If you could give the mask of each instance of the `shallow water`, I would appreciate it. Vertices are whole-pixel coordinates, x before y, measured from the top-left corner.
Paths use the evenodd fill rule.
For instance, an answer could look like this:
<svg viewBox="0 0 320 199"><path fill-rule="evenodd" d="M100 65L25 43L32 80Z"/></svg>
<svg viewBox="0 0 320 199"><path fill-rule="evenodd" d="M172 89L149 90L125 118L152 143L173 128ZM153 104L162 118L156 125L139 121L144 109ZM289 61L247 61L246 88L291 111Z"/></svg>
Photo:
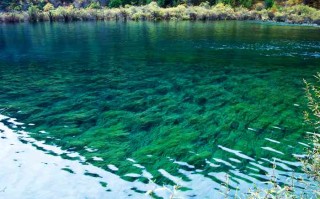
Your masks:
<svg viewBox="0 0 320 199"><path fill-rule="evenodd" d="M290 26L237 21L204 23L180 22L168 22L154 23L140 22L120 23L114 22L82 23L55 23L0 25L0 113L25 124L21 126L15 125L7 119L2 119L3 125L16 131L23 130L46 146L54 145L65 152L58 153L35 146L39 150L52 155L100 168L116 176L128 186L112 187L106 176L101 185L110 197L129 187L135 194L124 191L128 197L140 197L147 191L152 179L159 185L165 184L170 185L179 184L183 187L180 194L187 198L205 198L220 197L226 174L230 174L230 186L246 192L253 183L258 184L266 180L265 173L272 173L272 163L277 165L278 181L285 183L293 171L300 172L299 164L295 157L302 153L307 143L305 137L310 130L303 122L302 112L306 107L302 79L312 80L312 76L320 69L320 28L313 27ZM88 192L86 197L99 198L96 192ZM11 160L9 156L0 163L9 165ZM45 193L46 197L52 198L55 193ZM75 168L69 167L67 171L77 173ZM99 174L91 174L91 178L100 178ZM21 180L29 177L21 172ZM4 183L0 175L0 191ZM69 151L80 156L68 156ZM31 145L27 140L22 143Z"/></svg>

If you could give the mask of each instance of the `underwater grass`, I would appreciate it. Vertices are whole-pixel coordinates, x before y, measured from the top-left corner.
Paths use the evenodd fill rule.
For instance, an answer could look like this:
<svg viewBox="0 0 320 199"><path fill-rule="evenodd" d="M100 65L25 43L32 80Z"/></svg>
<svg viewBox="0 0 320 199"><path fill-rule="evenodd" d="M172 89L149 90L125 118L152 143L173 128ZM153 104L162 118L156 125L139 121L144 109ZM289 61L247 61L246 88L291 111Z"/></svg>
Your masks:
<svg viewBox="0 0 320 199"><path fill-rule="evenodd" d="M305 157L300 158L302 165L303 170L309 177L315 181L315 183L311 184L307 182L303 182L305 186L303 188L303 192L297 193L297 188L295 185L295 180L304 181L301 179L299 179L292 174L291 178L288 179L292 181L291 185L282 185L277 182L277 177L274 173L266 183L271 184L270 188L266 189L256 187L250 190L248 198L250 199L271 198L282 198L286 199L297 198L319 198L320 196L320 136L319 132L320 126L320 73L315 74L316 83L314 84L304 80L305 85L306 97L308 100L308 109L304 113L307 124L312 126L314 130L309 136L309 140L311 147L307 148L305 153ZM275 170L276 166L274 164L273 169Z"/></svg>
<svg viewBox="0 0 320 199"><path fill-rule="evenodd" d="M17 55L21 55L20 49L38 48L38 51L28 51L15 66L11 58L16 54L5 50L2 56L8 55L8 63L1 67L2 78L1 104L11 106L7 113L27 123L35 123L25 131L33 132L32 136L47 143L60 146L65 150L78 152L85 157L88 162L114 173L129 181L148 181L145 170L152 174L151 178L160 184L176 184L161 173L158 169L163 169L186 182L193 181L188 174L180 173L181 170L193 172L204 180L222 182L214 174L234 170L233 166L244 174L252 173L260 180L265 180L260 176L265 173L255 165L249 164L260 159L264 167L272 165L268 160L275 158L289 161L293 159L292 154L301 152L304 146L298 145L291 148L289 145L298 140L302 140L307 127L303 127L302 108L293 104L304 104L301 79L316 70L317 60L303 54L307 52L318 52L318 48L303 45L317 45L317 42L305 43L303 31L317 28L309 27L276 26L259 23L259 27L275 27L275 31L265 33L259 30L256 23L228 22L220 22L211 24L182 22L178 23L124 23L108 22L106 23L43 23L32 26L17 25L6 28L4 32L16 27L31 28L30 35L47 35L36 29L49 26L48 32L56 31L56 37L47 37L46 46L42 48L40 36L32 36L33 40L27 42L25 47L20 47L24 39L28 39L22 30L18 36L8 31L5 37L7 45L15 45ZM251 25L259 32L250 37L250 42L259 43L252 46L243 44L246 38L233 36L226 37L232 30L227 27L241 27L245 25L238 33L245 33ZM50 64L37 63L33 64L23 61L27 56L32 61L48 49L56 53L58 49L63 53L45 57ZM273 64L279 60L272 57L263 57L260 53L271 54L281 52L291 52L301 55L294 59L281 56L281 66ZM271 35L275 37L276 42L295 37L291 43L273 43L272 47L265 46ZM226 151L222 147L242 152L247 158L239 158L236 154ZM268 151L260 147L270 146L286 155ZM236 59L238 55L250 57L250 65L244 60ZM226 52L228 57L221 62L218 56ZM93 26L103 34L82 27ZM285 36L281 30L289 30L293 35ZM235 63L230 61L230 52L235 54ZM280 141L281 145L264 139L269 138ZM19 43L10 42L13 34L15 39L20 38ZM153 54L155 46L164 50ZM127 33L135 29L139 31L117 37L121 34ZM299 67L301 63L309 63L309 67ZM242 178L233 173L232 180ZM144 53L145 46L154 49ZM119 170L110 169L109 164L114 165ZM69 50L79 49L85 47L82 52ZM184 162L186 165L179 165L174 161ZM244 47L250 48L246 50L233 50ZM300 29L299 34L294 33L294 29ZM295 166L288 166L292 169L299 171ZM187 31L194 26L202 27ZM114 24L122 28L116 28L108 23ZM217 29L206 29L217 25ZM197 47L193 42L190 36L197 42ZM132 41L141 45L134 45L128 41ZM95 157L104 159L96 162ZM282 33L279 39L275 33ZM65 44L73 43L72 48ZM164 35L167 42L163 45ZM80 31L87 37L81 37ZM224 48L218 51L212 48ZM254 167L253 173L248 167ZM94 53L87 57L89 51ZM177 49L184 50L181 54ZM61 29L54 29L55 25ZM184 23L187 27L181 28ZM49 133L40 133L44 130Z"/></svg>
<svg viewBox="0 0 320 199"><path fill-rule="evenodd" d="M219 192L223 198L254 199L279 198L280 199L293 199L297 198L301 199L320 198L320 135L319 131L320 127L320 72L315 75L317 83L313 84L303 79L305 86L306 96L308 100L308 110L304 112L306 122L314 128L314 130L309 137L311 147L306 150L304 157L300 158L303 170L313 181L304 181L303 178L297 176L293 171L291 176L287 178L288 184L284 184L278 181L278 177L276 173L277 164L274 161L271 174L264 174L267 180L263 183L267 186L265 188L255 185L244 194L238 193L238 188L235 188L230 185L230 177L227 173L225 177L225 181L221 182L222 189ZM182 190L180 185L176 184L171 188L167 186L163 186L164 190L171 193L170 198L180 198L179 195ZM155 190L149 190L146 194L153 196ZM298 181L303 184L302 188L296 185ZM232 193L231 189L236 189ZM203 157L205 160L207 157Z"/></svg>

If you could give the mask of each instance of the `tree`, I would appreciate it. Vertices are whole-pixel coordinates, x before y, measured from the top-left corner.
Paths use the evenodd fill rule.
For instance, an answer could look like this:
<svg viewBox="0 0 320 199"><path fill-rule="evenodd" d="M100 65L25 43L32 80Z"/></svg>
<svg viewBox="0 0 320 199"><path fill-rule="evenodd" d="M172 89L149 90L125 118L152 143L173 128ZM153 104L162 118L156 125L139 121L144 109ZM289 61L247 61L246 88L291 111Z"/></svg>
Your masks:
<svg viewBox="0 0 320 199"><path fill-rule="evenodd" d="M0 9L3 10L12 10L16 7L20 5L20 1L18 0L1 0L0 3Z"/></svg>
<svg viewBox="0 0 320 199"><path fill-rule="evenodd" d="M109 4L109 7L113 8L116 7L120 7L122 5L122 1L120 0L111 0Z"/></svg>

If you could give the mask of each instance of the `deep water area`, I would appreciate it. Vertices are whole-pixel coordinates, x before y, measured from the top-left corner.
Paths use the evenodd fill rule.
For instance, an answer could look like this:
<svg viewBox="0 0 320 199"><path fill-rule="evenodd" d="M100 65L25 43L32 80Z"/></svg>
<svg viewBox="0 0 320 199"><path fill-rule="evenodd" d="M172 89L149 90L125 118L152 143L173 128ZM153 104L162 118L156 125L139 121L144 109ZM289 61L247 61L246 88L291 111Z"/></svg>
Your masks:
<svg viewBox="0 0 320 199"><path fill-rule="evenodd" d="M312 130L304 123L303 112L307 107L303 79L312 81L315 74L320 71L320 27L285 25L268 23L229 21L211 22L93 22L18 24L0 24L0 113L25 124L24 129L31 137L48 145L54 145L66 151L78 153L83 159L48 151L52 155L93 165L116 175L133 186L129 188L139 195L127 195L140 198L148 189L134 187L135 182L148 184L151 180L160 185L182 185L181 191L188 198L210 198L221 191L226 174L230 175L230 187L244 192L252 185L267 180L266 174L270 173L273 164L277 165L279 181L285 183L294 171L300 174L298 158L308 146L307 133ZM108 178L101 183L109 193L114 190L108 188ZM99 174L89 173L93 177L99 178ZM72 166L66 170L72 172ZM8 160L1 160L3 165Z"/></svg>

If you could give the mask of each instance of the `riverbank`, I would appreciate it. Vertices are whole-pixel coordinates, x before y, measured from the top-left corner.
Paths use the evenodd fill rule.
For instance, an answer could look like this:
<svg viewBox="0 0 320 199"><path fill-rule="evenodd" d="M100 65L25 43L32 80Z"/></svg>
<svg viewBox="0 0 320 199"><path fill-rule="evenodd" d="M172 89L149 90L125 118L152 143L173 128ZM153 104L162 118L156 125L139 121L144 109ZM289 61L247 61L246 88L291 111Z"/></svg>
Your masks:
<svg viewBox="0 0 320 199"><path fill-rule="evenodd" d="M256 7L253 11L243 7L238 7L234 8L220 3L211 7L208 3L203 3L198 6L193 6L179 5L176 7L163 8L158 6L155 2L149 3L151 4L140 6L128 6L117 8L101 8L103 9L83 8L77 9L72 6L68 6L55 8L50 8L41 10L35 7L30 7L28 11L14 12L4 12L0 13L0 23L34 22L51 21L51 22L58 21L68 22L73 21L92 21L97 20L101 21L116 20L131 20L135 21L142 20L156 21L161 20L196 20L203 21L212 20L210 21L221 20L254 20L267 21L282 22L298 24L315 24L320 25L320 10L304 5L297 5L289 7L273 7L269 9L266 9L262 7Z"/></svg>

